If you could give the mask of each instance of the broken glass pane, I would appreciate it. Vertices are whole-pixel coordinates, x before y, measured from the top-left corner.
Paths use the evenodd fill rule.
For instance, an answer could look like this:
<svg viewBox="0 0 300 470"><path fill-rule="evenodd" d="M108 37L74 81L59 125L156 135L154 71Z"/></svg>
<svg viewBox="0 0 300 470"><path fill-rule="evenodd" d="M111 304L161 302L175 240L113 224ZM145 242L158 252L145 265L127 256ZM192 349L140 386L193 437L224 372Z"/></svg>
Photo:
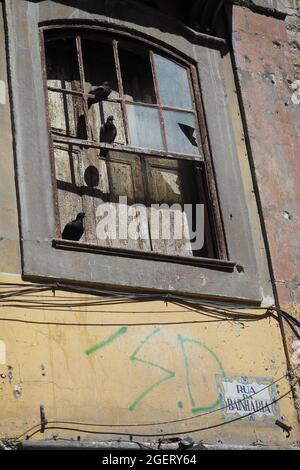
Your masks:
<svg viewBox="0 0 300 470"><path fill-rule="evenodd" d="M199 155L199 151L196 138L195 126L195 122L193 114L182 112L164 110L163 115L167 141L168 151L179 154Z"/></svg>
<svg viewBox="0 0 300 470"><path fill-rule="evenodd" d="M119 55L124 91L125 98L129 101L142 102L151 104L155 104L156 100L153 79L151 66L149 56L149 54L145 55L134 52L130 52L120 48Z"/></svg>
<svg viewBox="0 0 300 470"><path fill-rule="evenodd" d="M107 81L112 91L109 95L109 99L118 98L119 96L118 83L116 74L114 57L112 44L107 44L96 41L86 39L82 39L82 49L84 68L85 72L86 92L91 93Z"/></svg>
<svg viewBox="0 0 300 470"><path fill-rule="evenodd" d="M46 62L47 72L47 85L52 87L68 89L78 89L80 80L75 40L71 38L67 39L62 39L50 41L45 43Z"/></svg>
<svg viewBox="0 0 300 470"><path fill-rule="evenodd" d="M163 105L187 109L192 109L192 101L187 70L183 67L161 56L154 54L154 60L156 71L161 103Z"/></svg>
<svg viewBox="0 0 300 470"><path fill-rule="evenodd" d="M133 146L163 151L164 150L162 138L161 134L159 113L158 109L141 105L126 104L127 113L129 126L130 142Z"/></svg>

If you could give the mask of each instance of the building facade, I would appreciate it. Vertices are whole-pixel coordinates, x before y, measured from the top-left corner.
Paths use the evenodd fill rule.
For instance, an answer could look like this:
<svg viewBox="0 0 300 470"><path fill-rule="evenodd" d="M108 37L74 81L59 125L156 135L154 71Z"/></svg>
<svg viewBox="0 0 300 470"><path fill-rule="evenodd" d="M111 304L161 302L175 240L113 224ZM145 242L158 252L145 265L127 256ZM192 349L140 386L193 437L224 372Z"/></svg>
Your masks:
<svg viewBox="0 0 300 470"><path fill-rule="evenodd" d="M300 437L300 305L299 180L300 134L300 6L298 1L191 1L182 1L6 0L0 2L0 170L0 318L0 439L4 446L56 446L73 439L107 443L119 440L118 446L139 446L133 442L173 447L185 435L210 448L299 447ZM169 238L157 226L166 219ZM174 235L180 219L181 237Z"/></svg>

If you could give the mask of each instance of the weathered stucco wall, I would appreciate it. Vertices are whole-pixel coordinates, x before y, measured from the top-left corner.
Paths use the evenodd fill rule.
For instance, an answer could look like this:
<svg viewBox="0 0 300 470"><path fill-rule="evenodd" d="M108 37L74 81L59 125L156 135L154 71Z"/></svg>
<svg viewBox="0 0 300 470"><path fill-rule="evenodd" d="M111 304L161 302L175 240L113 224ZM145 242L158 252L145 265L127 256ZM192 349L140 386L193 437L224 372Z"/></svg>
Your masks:
<svg viewBox="0 0 300 470"><path fill-rule="evenodd" d="M286 17L286 26L288 34L289 43L293 61L296 73L295 74L295 78L300 81L300 0L281 0L286 9L287 16Z"/></svg>
<svg viewBox="0 0 300 470"><path fill-rule="evenodd" d="M291 87L297 77L297 70L294 66L294 60L291 55L286 28L283 20L251 11L246 8L234 7L232 21L234 58L237 69L237 76L240 86L246 126L248 130L248 145L253 164L253 172L257 187L270 255L270 259L279 303L282 307L299 318L300 308L300 246L299 242L300 224L300 195L299 186L300 168L299 164L300 150L300 104L292 98L294 92ZM289 328L283 328L289 354L292 364L297 345L296 336ZM296 404L299 410L300 404L299 395Z"/></svg>
<svg viewBox="0 0 300 470"><path fill-rule="evenodd" d="M0 248L1 252L0 261L0 272L15 273L20 273L19 235L18 230L18 218L16 198L16 192L14 172L14 159L12 147L12 126L10 112L10 107L7 76L7 64L5 48L4 26L2 8L2 3L0 3L0 105L0 195L1 199L0 208Z"/></svg>
<svg viewBox="0 0 300 470"><path fill-rule="evenodd" d="M273 397L278 398L288 392L290 387L288 380L281 377L286 374L286 365L279 325L275 319L261 317L264 311L250 311L251 316L259 315L260 319L234 321L218 320L203 309L191 310L169 302L109 302L99 305L99 298L64 292L50 290L43 293L34 293L12 298L1 309L0 398L0 434L1 438L23 436L37 432L32 439L51 438L53 434L69 438L116 439L115 432L127 433L139 441L157 440L165 434L181 433L210 444L236 444L249 445L262 443L288 446L299 441L299 424L290 394L279 402L278 418L294 428L288 441L281 429L274 424L275 416L268 422L267 416L250 421L245 419L227 425L225 420L237 417L233 414L224 414L224 403L219 398L221 381L253 377L258 381L267 379L274 384ZM45 434L40 433L40 405L44 406L49 429ZM218 425L215 429L192 432L213 425ZM86 430L104 432L104 435L90 434ZM100 427L83 425L83 423L101 424ZM54 427L74 428L78 431L58 429ZM1 282L12 280L1 276ZM170 424L154 424L170 421ZM121 438L128 441L129 435ZM23 301L27 302L25 311ZM83 305L93 301L90 306ZM13 281L20 282L18 277Z"/></svg>
<svg viewBox="0 0 300 470"><path fill-rule="evenodd" d="M299 204L300 198L299 185L300 169L299 165L300 147L300 120L299 105L292 101L293 92L290 86L295 79L295 71L290 53L285 25L282 20L256 13L245 8L233 7L233 41L234 53L245 113L256 178L258 185L271 254L275 280L280 301L285 304L289 303L294 304L299 302L300 247L299 242L300 218Z"/></svg>
<svg viewBox="0 0 300 470"><path fill-rule="evenodd" d="M288 34L288 40L296 73L295 78L299 80L300 78L300 0L229 0L234 4L242 6L248 6L249 8L260 9L261 12L270 12L274 14L281 14L286 15L285 23Z"/></svg>

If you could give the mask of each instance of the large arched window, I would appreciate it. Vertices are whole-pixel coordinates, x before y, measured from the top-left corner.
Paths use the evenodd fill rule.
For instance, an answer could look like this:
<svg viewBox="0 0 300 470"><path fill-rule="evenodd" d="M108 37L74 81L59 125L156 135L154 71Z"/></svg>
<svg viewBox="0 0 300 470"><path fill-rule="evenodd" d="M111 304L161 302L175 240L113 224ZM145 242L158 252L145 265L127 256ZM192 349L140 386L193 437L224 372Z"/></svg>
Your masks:
<svg viewBox="0 0 300 470"><path fill-rule="evenodd" d="M54 29L45 33L45 49L49 119L55 177L58 240L62 235L64 227L81 212L85 213L85 229L79 243L93 247L104 247L156 255L179 256L183 258L212 258L225 260L227 256L210 162L196 73L194 66L151 45L127 37L84 30ZM130 232L124 232L124 216ZM203 243L199 243L200 232L203 228ZM178 220L182 223L178 231ZM144 213L139 207L146 207Z"/></svg>
<svg viewBox="0 0 300 470"><path fill-rule="evenodd" d="M153 9L140 6L141 2L77 0L59 1L50 0L46 2L12 2L7 11L7 23L16 165L20 219L23 275L28 279L57 280L119 290L169 292L259 302L271 294L257 210L253 195L247 156L240 143L245 137L242 131L233 73L225 40L200 33ZM170 220L171 232L179 215L184 219L187 203L192 207L192 224L187 224L182 239L167 237L151 223L153 215ZM193 230L197 202L205 205L205 234L203 247L196 247L188 240ZM84 234L77 241L66 235L64 228L81 211L86 213ZM111 140L100 131L110 115L118 134ZM97 88L107 81L112 92L100 99ZM122 223L130 221L131 237L124 237ZM103 221L107 221L103 238L98 236Z"/></svg>

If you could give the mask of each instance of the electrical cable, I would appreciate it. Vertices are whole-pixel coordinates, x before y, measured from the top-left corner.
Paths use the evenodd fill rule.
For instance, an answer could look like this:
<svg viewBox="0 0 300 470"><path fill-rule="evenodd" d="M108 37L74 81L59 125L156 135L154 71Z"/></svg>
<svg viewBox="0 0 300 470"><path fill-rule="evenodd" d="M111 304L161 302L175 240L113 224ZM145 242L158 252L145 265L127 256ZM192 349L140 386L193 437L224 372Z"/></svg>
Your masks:
<svg viewBox="0 0 300 470"><path fill-rule="evenodd" d="M284 319L299 339L300 335L295 327L300 328L300 322L287 312L273 305L268 307L252 307L256 310L264 310L264 314L244 314L239 311L251 308L243 305L235 305L230 308L219 302L197 300L173 294L124 294L124 292L93 289L61 284L20 284L0 283L4 287L16 287L17 289L6 290L0 294L0 301L3 305L18 308L43 308L47 307L58 311L57 307L69 308L112 305L128 303L152 301L164 301L167 305L168 302L186 309L191 312L200 314L215 319L205 322L242 321L255 321L269 317L274 316L273 312ZM54 297L50 302L23 299L19 300L16 297L40 294L51 290L54 294L56 290L95 296L101 295L107 298L82 302L74 302L74 297L70 296L73 302L64 303ZM120 326L125 324L102 324L46 322L7 318L0 318L0 320L27 323L63 325L70 326ZM147 426L169 424L197 418L224 409L222 408L188 418L161 423L152 423L132 425L119 425L124 427L129 426ZM169 322L160 324L204 323L204 321L191 321L189 322ZM81 426L103 426L112 427L116 425L96 425L85 423L74 423ZM126 326L143 326L158 323L146 323L126 324ZM226 424L249 416L255 412L251 413L227 422ZM36 425L18 438L28 433L40 425ZM212 428L209 427L190 431L195 432ZM271 405L288 394L270 403ZM226 423L221 423L213 426L214 428ZM148 434L141 437L155 437ZM154 311L150 313L164 313L160 311ZM126 433L116 433L120 435L130 435ZM124 313L145 313L143 312L128 312ZM11 304L13 297L16 304ZM85 431L96 434L95 431ZM273 383L287 376L285 375ZM165 313L171 313L167 309ZM58 427L52 429L64 429ZM177 435L170 433L165 435ZM107 432L101 434L112 434ZM103 311L100 313L109 313Z"/></svg>
<svg viewBox="0 0 300 470"><path fill-rule="evenodd" d="M158 322L151 322L131 323L125 322L127 323L82 323L60 322L53 322L33 320L27 320L5 317L0 317L0 321L5 321L18 323L29 324L45 325L50 326L66 326L89 327L120 327L124 326L128 327L145 326L149 326L164 325L166 326L171 325L198 324L208 323L225 322L230 321L225 319L220 320L198 321L197 320L193 321Z"/></svg>
<svg viewBox="0 0 300 470"><path fill-rule="evenodd" d="M46 426L44 430L61 430L85 433L99 435L120 435L124 436L147 437L151 437L158 438L163 437L176 436L185 434L189 434L201 432L213 429L239 421L255 414L259 412L264 410L267 405L270 406L278 402L284 398L292 392L294 387L298 381L298 379L291 387L288 392L282 395L278 398L269 403L263 407L256 410L245 415L229 420L205 427L187 430L181 432L177 432L156 434L151 434L133 433L133 434L122 432L109 432L93 431L85 429L71 428L59 426ZM35 435L41 431L37 430L27 437L30 439Z"/></svg>
<svg viewBox="0 0 300 470"><path fill-rule="evenodd" d="M230 405L223 405L225 406L203 413L184 418L162 422L150 423L126 424L115 425L113 424L101 424L89 423L58 420L54 420L48 421L48 424L71 424L83 426L104 427L112 427L110 428L119 427L140 427L175 424L182 422L190 421L196 419L227 409ZM240 402L249 399L274 385L285 378L288 378L290 374L300 367L299 365L274 381L269 384L258 391L240 400ZM19 440L22 436L26 435L31 431L37 427L40 427L40 423L27 430L14 440Z"/></svg>
<svg viewBox="0 0 300 470"><path fill-rule="evenodd" d="M174 424L182 422L190 421L196 419L227 409L230 405L225 405L213 410L208 411L204 413L200 413L186 418L162 422L150 423L126 424L115 425L107 424L97 424L77 422L59 421L57 420L49 421L48 424L70 424L86 426L103 427L138 427L153 426ZM271 387L283 379L288 377L289 373L282 376L266 386L262 388L258 391L244 398L239 400L240 403L246 400L251 399L256 395L267 389ZM292 370L295 371L299 366Z"/></svg>
<svg viewBox="0 0 300 470"><path fill-rule="evenodd" d="M102 299L105 301L109 300L127 302L137 301L158 300L168 301L172 299L186 302L195 303L195 299L172 294L154 293L124 293L124 291L117 291L111 290L86 288L86 287L60 283L56 283L54 284L24 284L33 287L27 291L31 290L33 293L38 289L44 288L49 291L59 290L73 293L75 292L90 295L109 297L108 299ZM214 306L218 305L224 308L224 302L222 302L203 300L202 304L210 305ZM250 308L244 305L238 306L235 303L234 308L241 308L248 309ZM261 309L265 309L265 307L255 306L255 310ZM23 286L23 284L16 284L16 286ZM0 286L4 284L0 282Z"/></svg>

